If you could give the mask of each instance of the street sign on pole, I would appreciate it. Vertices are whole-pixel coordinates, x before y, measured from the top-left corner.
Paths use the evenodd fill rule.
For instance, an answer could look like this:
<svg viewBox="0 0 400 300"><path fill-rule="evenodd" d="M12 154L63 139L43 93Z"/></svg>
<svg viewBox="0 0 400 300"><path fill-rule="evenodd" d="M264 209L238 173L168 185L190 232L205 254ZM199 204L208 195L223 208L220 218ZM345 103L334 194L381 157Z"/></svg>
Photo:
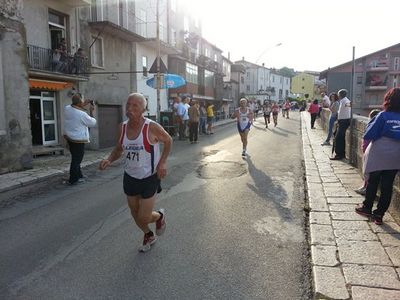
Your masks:
<svg viewBox="0 0 400 300"><path fill-rule="evenodd" d="M148 72L148 73L155 74L157 73L157 58L156 58L150 68ZM160 56L160 73L168 73L168 72L167 68L165 64L161 58Z"/></svg>

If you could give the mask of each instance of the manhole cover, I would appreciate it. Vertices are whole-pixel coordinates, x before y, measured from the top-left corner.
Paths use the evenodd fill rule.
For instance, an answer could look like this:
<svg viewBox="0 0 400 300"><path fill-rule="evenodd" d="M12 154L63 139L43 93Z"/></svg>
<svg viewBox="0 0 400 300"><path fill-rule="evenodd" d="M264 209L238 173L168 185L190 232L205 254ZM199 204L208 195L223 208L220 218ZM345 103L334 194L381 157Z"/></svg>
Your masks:
<svg viewBox="0 0 400 300"><path fill-rule="evenodd" d="M206 179L211 179L218 178L225 179L238 177L244 175L247 171L246 165L242 163L226 161L220 161L218 162L212 162L201 165L197 170L199 177Z"/></svg>

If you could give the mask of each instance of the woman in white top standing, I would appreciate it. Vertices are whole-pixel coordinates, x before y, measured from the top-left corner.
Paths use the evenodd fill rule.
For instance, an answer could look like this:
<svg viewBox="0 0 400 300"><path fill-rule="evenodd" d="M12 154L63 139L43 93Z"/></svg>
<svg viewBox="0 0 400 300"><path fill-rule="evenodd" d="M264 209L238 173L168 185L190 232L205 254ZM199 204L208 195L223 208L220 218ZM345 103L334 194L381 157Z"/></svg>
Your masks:
<svg viewBox="0 0 400 300"><path fill-rule="evenodd" d="M168 133L159 124L144 117L143 114L146 109L147 102L144 96L139 93L134 93L129 95L126 107L126 115L129 119L121 124L119 141L108 158L101 161L100 168L102 170L106 169L112 162L124 155L124 174L123 185L124 191L127 196L128 204L133 218L138 227L143 231L144 235L143 242L138 251L145 252L150 250L152 244L156 241L156 236L162 235L166 227L164 210L154 211L155 197L157 193L161 191L160 180L166 176L166 161L172 145L172 140ZM156 223L156 235L149 228L149 223ZM159 143L163 143L163 151L160 153Z"/></svg>
<svg viewBox="0 0 400 300"><path fill-rule="evenodd" d="M242 155L244 158L247 154L247 152L248 134L252 123L253 117L253 113L251 109L247 106L247 99L241 97L240 102L240 108L236 109L232 117L237 119L237 125L239 133L242 142L243 148Z"/></svg>

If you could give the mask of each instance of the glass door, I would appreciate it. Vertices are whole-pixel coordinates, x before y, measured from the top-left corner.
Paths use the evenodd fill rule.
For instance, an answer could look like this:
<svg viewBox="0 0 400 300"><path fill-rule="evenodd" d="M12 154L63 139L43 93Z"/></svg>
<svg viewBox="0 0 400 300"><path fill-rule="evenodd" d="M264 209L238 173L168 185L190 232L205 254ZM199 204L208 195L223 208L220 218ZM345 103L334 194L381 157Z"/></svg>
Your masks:
<svg viewBox="0 0 400 300"><path fill-rule="evenodd" d="M56 106L55 92L42 92L40 102L41 100L41 108L42 130L42 135L43 145L58 145L57 123Z"/></svg>

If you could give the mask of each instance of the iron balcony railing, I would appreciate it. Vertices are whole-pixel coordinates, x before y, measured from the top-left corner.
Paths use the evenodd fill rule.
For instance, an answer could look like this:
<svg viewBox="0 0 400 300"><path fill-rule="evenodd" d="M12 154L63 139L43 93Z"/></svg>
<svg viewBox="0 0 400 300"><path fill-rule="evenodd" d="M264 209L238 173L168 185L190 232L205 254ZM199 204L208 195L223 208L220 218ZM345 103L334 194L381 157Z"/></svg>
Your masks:
<svg viewBox="0 0 400 300"><path fill-rule="evenodd" d="M89 72L89 62L87 57L76 55L62 54L58 51L50 49L40 47L32 45L28 45L27 49L28 55L28 63L30 69L46 71L75 75L83 76L88 77L87 73Z"/></svg>

